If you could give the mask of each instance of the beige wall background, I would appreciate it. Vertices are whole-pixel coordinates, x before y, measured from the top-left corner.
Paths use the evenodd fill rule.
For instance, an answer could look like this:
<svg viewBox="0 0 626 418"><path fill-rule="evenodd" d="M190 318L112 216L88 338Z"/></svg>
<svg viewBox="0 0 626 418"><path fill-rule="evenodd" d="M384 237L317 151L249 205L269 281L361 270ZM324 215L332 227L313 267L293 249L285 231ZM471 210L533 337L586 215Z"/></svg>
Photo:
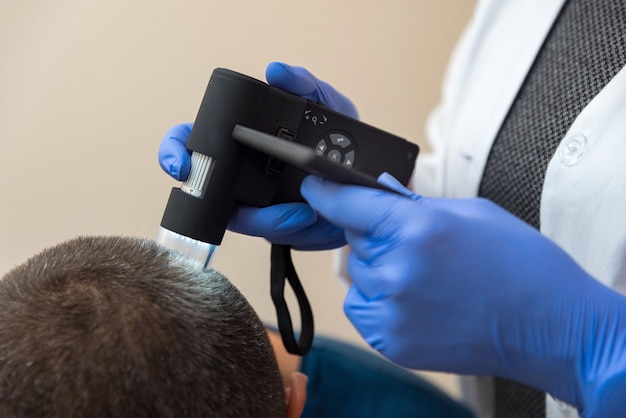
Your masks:
<svg viewBox="0 0 626 418"><path fill-rule="evenodd" d="M162 136L172 124L193 120L213 67L226 67L263 80L266 63L276 60L306 67L341 90L356 103L364 121L424 145L424 124L428 111L438 102L440 81L454 43L471 14L474 0L429 0L355 1L327 0L304 2L283 0L261 1L69 0L0 0L0 275L45 247L79 235L117 234L154 238L171 187L178 184L159 170L156 153ZM269 245L261 239L227 234L213 266L225 273L245 294L264 320L275 324L275 315L269 295ZM295 262L314 309L317 332L364 345L341 311L344 290L333 279L331 252L296 253ZM459 393L454 376L431 373L425 375L455 396Z"/></svg>

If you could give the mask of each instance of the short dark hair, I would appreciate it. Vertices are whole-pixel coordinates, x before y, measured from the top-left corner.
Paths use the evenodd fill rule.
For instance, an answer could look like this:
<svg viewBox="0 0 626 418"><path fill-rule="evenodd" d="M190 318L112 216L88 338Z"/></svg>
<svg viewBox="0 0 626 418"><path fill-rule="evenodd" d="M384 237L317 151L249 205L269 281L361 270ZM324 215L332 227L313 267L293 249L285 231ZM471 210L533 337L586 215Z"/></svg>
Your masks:
<svg viewBox="0 0 626 418"><path fill-rule="evenodd" d="M240 292L223 276L215 271L203 272L199 265L148 240L123 237L80 237L45 250L6 274L0 282L0 416L5 417L149 417L285 417L284 390L275 357L261 321Z"/></svg>

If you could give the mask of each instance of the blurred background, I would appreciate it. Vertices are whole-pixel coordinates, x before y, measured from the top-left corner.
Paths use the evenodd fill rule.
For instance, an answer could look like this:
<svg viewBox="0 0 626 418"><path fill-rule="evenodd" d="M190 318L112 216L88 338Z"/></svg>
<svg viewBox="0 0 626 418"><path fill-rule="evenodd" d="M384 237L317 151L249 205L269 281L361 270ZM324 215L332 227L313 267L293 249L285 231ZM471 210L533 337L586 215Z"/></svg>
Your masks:
<svg viewBox="0 0 626 418"><path fill-rule="evenodd" d="M194 119L212 69L222 66L263 80L267 62L278 61L304 66L351 98L357 106L363 121L418 143L425 153L424 126L429 110L439 101L439 88L450 53L472 11L475 1L461 0L324 0L306 3L286 0L245 1L83 0L32 1L0 0L0 275L42 249L78 235L115 234L154 238L171 188L179 185L160 170L156 156L161 137L172 125ZM227 275L246 295L263 320L273 325L276 321L269 293L269 246L264 240L227 233L213 265ZM295 253L295 263L314 310L317 332L365 346L342 312L343 289L333 277L332 252ZM455 376L436 373L423 374L453 396L459 395Z"/></svg>

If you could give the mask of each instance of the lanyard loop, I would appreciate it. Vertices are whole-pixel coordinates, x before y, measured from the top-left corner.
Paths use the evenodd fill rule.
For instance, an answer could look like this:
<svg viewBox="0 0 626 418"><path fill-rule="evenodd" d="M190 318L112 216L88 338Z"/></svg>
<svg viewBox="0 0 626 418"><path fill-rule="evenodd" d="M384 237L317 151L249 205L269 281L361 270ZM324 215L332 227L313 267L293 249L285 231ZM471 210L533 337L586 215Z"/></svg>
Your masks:
<svg viewBox="0 0 626 418"><path fill-rule="evenodd" d="M313 341L314 331L314 324L312 311L308 299L295 270L291 256L291 246L272 244L271 249L271 295L277 314L278 326L285 348L290 353L303 356L310 350ZM295 295L299 305L301 320L301 327L299 339L296 343L291 316L286 302L284 296L285 284L288 281Z"/></svg>

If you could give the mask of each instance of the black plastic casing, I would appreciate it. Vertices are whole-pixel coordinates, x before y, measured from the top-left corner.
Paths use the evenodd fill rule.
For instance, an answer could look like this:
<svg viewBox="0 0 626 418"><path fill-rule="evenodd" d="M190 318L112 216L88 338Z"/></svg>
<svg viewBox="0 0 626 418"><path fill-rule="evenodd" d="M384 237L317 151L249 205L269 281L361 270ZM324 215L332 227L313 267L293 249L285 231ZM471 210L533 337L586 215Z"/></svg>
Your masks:
<svg viewBox="0 0 626 418"><path fill-rule="evenodd" d="M419 149L415 144L315 103L288 93L255 79L226 69L218 68L213 71L189 138L187 148L213 158L214 162L200 197L195 197L177 188L172 189L161 223L164 228L190 238L215 245L220 244L237 203L260 207L281 203L303 201L299 190L302 179L308 174L296 168L277 161L234 140L232 134L235 125L240 125L314 148L331 133L344 135L350 139L350 147L340 151L354 151L352 169L377 177L386 171L406 185L411 176Z"/></svg>

